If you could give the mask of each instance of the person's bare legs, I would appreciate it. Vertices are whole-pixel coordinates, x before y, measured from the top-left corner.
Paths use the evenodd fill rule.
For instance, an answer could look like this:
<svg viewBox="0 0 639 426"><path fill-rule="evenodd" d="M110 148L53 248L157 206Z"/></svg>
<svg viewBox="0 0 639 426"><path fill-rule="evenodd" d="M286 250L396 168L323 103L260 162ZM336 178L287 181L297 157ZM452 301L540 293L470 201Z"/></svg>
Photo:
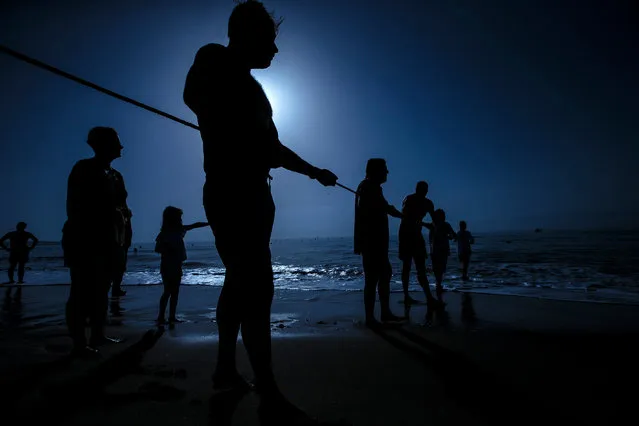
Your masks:
<svg viewBox="0 0 639 426"><path fill-rule="evenodd" d="M410 274L412 262L412 258L409 257L402 260L402 276L401 274L404 297L404 304L409 304L418 303L418 301L414 299L410 296L408 291L410 279Z"/></svg>
<svg viewBox="0 0 639 426"><path fill-rule="evenodd" d="M362 256L364 272L364 279L365 283L364 292L365 321L368 326L374 326L378 324L374 315L374 310L377 288L380 278L379 269L378 271L379 265L371 254L365 253Z"/></svg>
<svg viewBox="0 0 639 426"><path fill-rule="evenodd" d="M380 301L381 313L381 318L382 322L394 321L398 321L404 318L393 314L390 308L390 283L392 276L392 268L388 257L388 253L381 253L377 256L377 260L380 270L379 275L378 292Z"/></svg>
<svg viewBox="0 0 639 426"><path fill-rule="evenodd" d="M430 287L426 272L426 257L416 257L415 261L417 272L418 281L424 292L427 304L432 305L436 300L433 296Z"/></svg>
<svg viewBox="0 0 639 426"><path fill-rule="evenodd" d="M227 268L223 287L218 300L216 316L216 320L218 325L219 337L218 351L216 368L213 374L214 388L223 388L235 386L241 378L237 370L236 363L236 348L241 322L241 313L234 308L242 301L236 302L235 299L241 299L239 295L234 295L239 287L239 283L235 283L234 273L232 269Z"/></svg>

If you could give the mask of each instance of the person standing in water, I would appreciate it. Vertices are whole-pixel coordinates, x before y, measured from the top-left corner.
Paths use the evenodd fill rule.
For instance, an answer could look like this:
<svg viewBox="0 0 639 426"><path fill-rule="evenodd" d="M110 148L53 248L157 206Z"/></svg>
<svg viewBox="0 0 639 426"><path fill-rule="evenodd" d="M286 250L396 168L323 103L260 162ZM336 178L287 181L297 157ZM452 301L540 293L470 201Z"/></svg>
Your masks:
<svg viewBox="0 0 639 426"><path fill-rule="evenodd" d="M457 234L458 250L458 258L462 267L462 281L469 281L468 272L469 264L472 252L472 247L471 247L474 243L474 238L471 233L467 229L467 223L463 220L459 222L459 230Z"/></svg>
<svg viewBox="0 0 639 426"><path fill-rule="evenodd" d="M456 239L457 236L451 225L446 220L444 209L438 209L434 211L433 222L433 227L429 233L429 239L430 245L432 266L436 281L436 293L438 301L441 303L443 302L443 277L446 270L448 259L450 255L450 245L449 240Z"/></svg>
<svg viewBox="0 0 639 426"><path fill-rule="evenodd" d="M4 250L9 251L9 261L10 265L8 271L9 283L14 283L14 273L17 266L18 271L18 283L22 284L24 282L25 266L29 259L29 254L37 245L39 241L35 236L26 230L27 224L24 222L19 222L16 226L16 230L6 233L0 240L0 244ZM9 241L9 246L6 245L6 241ZM31 239L31 245L28 244Z"/></svg>
<svg viewBox="0 0 639 426"><path fill-rule="evenodd" d="M428 190L428 183L424 181L419 181L416 186L415 193L409 195L404 199L402 209L403 217L400 224L398 237L399 241L399 257L402 262L402 280L404 295L404 303L408 305L419 302L410 297L408 290L410 278L411 266L414 260L418 281L424 292L427 304L432 304L435 300L431 292L426 272L426 263L427 255L426 244L422 232L423 225L430 229L430 224L423 224L424 217L429 214L432 221L434 214L434 203L426 197Z"/></svg>
<svg viewBox="0 0 639 426"><path fill-rule="evenodd" d="M183 211L177 207L169 206L164 209L161 231L156 239L155 252L160 253L161 257L160 271L162 278L164 289L163 293L160 299L159 312L157 320L158 324L166 324L165 315L167 304L170 298L169 318L167 322L171 323L182 322L176 318L176 310L183 271L182 270L182 264L187 258L186 250L184 242L184 237L189 230L209 226L208 222L199 222L188 225L183 225L182 220Z"/></svg>
<svg viewBox="0 0 639 426"><path fill-rule="evenodd" d="M255 386L268 413L290 413L290 405L277 386L272 367L270 316L274 287L270 248L270 240L275 214L275 209L269 182L271 169L281 167L307 176L325 186L334 186L338 179L331 171L312 166L280 142L271 106L261 86L251 74L251 69L268 69L278 49L275 43L279 24L260 1L248 0L235 5L228 22L229 45L209 44L200 48L187 75L183 96L186 105L196 114L203 143L205 179L203 202L208 221L214 234L216 247L226 269L224 284L217 304L217 321L219 328L219 339L217 363L212 379L214 389L247 389L247 384L236 369L236 345L240 329L255 377Z"/></svg>
<svg viewBox="0 0 639 426"><path fill-rule="evenodd" d="M384 197L381 185L387 181L388 171L385 160L380 158L373 158L368 160L366 168L366 177L358 186L355 204L354 253L362 256L365 282L364 298L366 325L370 327L378 326L379 322L374 318L374 311L376 291L378 292L381 308L381 322L397 321L403 319L391 313L390 304L390 282L392 275L392 269L389 258L389 230L388 215L398 218L402 218L402 214L393 206L388 203Z"/></svg>

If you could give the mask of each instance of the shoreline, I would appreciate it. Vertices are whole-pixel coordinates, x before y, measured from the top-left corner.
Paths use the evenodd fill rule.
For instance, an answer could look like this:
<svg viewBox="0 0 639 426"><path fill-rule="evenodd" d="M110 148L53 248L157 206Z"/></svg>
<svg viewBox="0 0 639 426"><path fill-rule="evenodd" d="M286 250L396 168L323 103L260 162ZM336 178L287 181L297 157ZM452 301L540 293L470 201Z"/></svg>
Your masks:
<svg viewBox="0 0 639 426"><path fill-rule="evenodd" d="M464 323L462 293L446 293L447 315L436 314L427 325L426 306L419 305L409 309L409 320L401 326L372 331L363 325L363 302L361 292L324 291L310 292L276 289L271 318L275 373L284 391L300 409L323 420L349 419L353 425L426 424L511 424L510 410L520 410L515 419L537 425L546 417L578 416L583 423L607 421L633 407L626 401L634 396L623 385L639 376L639 349L633 345L639 335L639 311L636 307L471 294L478 322ZM125 338L124 342L102 348L103 358L95 361L64 361L71 345L62 316L69 286L24 287L19 303L14 300L15 290L4 292L0 334L0 373L6 382L3 392L16 410L43 411L53 420L72 425L95 424L204 425L221 409L209 384L217 347L216 303L220 288L193 285L181 292L177 316L186 322L160 330L153 323L161 290L160 286L132 286L125 297L110 299L108 335ZM237 405L232 422L223 425L258 425L256 414L259 398L250 394ZM80 392L82 404L51 407L51 395ZM151 330L158 339L133 359L128 355ZM250 378L252 373L241 342L238 346L239 370ZM397 314L403 313L402 294L391 294L391 309ZM98 393L83 391L100 382Z"/></svg>
<svg viewBox="0 0 639 426"><path fill-rule="evenodd" d="M445 294L466 293L474 295L485 295L505 297L517 297L555 301L587 303L626 306L639 306L639 292L627 291L618 296L601 294L602 292L620 293L619 289L554 289L530 287L511 287L506 290L499 288L462 288L447 289ZM312 288L289 288L276 285L274 289L281 291L308 293L316 292L327 293L363 293L363 289L348 289ZM28 283L16 284L0 283L0 289L54 287L69 287L70 283ZM124 289L140 287L161 287L163 283L137 283L133 284L125 282L121 285ZM212 288L221 289L222 285L181 283L182 288ZM419 296L424 294L415 283L411 283L410 293ZM403 294L403 290L391 289L391 294ZM435 286L431 282L431 291L434 292ZM623 298L633 295L635 299Z"/></svg>

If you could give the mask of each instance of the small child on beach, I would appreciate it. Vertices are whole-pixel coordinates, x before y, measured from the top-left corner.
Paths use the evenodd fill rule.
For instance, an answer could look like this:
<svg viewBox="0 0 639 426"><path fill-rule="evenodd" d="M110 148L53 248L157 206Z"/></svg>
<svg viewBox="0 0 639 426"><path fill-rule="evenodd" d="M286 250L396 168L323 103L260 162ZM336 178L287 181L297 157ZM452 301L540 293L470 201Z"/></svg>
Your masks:
<svg viewBox="0 0 639 426"><path fill-rule="evenodd" d="M161 261L160 270L164 287L163 293L160 299L159 314L157 320L158 324L165 324L165 313L167 304L170 298L169 319L170 323L180 322L176 317L176 310L180 285L182 276L182 264L187 258L184 237L187 231L194 229L208 226L207 222L199 222L189 225L183 225L182 220L183 210L172 206L168 206L164 210L161 230L156 239L155 252L161 253Z"/></svg>
<svg viewBox="0 0 639 426"><path fill-rule="evenodd" d="M441 208L434 211L433 222L433 227L429 234L429 240L430 244L432 268L436 281L436 294L439 302L443 302L442 298L443 294L443 277L446 270L448 258L450 254L450 245L449 240L458 238L450 224L446 220L445 212Z"/></svg>
<svg viewBox="0 0 639 426"><path fill-rule="evenodd" d="M467 223L463 220L459 222L459 230L457 234L458 250L458 258L461 264L462 268L462 281L469 281L468 273L469 263L472 252L471 244L474 244L474 238L471 233L467 229Z"/></svg>

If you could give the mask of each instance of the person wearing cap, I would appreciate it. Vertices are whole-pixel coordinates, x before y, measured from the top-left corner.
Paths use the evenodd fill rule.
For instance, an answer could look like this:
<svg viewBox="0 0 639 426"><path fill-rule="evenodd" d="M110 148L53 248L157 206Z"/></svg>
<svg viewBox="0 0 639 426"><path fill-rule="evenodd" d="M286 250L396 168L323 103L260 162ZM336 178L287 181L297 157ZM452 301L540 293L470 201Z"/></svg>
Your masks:
<svg viewBox="0 0 639 426"><path fill-rule="evenodd" d="M14 283L14 272L17 266L18 272L18 283L22 284L24 281L25 265L28 261L30 251L37 245L39 240L32 234L26 230L27 224L24 222L19 222L16 226L16 230L6 233L0 240L0 245L4 249L10 252L9 257L9 261L10 265L8 271L9 283ZM6 241L9 241L9 246L6 246ZM31 245L28 244L31 239Z"/></svg>
<svg viewBox="0 0 639 426"><path fill-rule="evenodd" d="M122 147L116 130L109 127L94 127L88 134L87 142L95 152L94 157L78 161L73 167L68 179L67 198L66 202L67 220L64 225L62 242L65 265L70 268L71 288L66 307L66 317L68 329L73 341L73 354L78 356L97 355L97 346L109 342L118 342L103 335L108 306L108 293L118 252L126 244L126 230L131 214L126 204L127 193L122 175L111 166L111 162L121 156ZM86 341L85 326L88 317L92 328L88 346Z"/></svg>
<svg viewBox="0 0 639 426"><path fill-rule="evenodd" d="M402 218L402 213L388 203L383 194L381 185L386 182L388 173L386 161L380 158L373 158L368 160L365 179L358 186L355 204L354 253L362 255L365 282L364 297L366 325L370 327L378 326L379 322L374 318L375 293L378 292L381 308L381 322L388 322L404 319L394 315L390 309L390 282L392 275L392 269L389 258L389 230L388 215L398 218Z"/></svg>

